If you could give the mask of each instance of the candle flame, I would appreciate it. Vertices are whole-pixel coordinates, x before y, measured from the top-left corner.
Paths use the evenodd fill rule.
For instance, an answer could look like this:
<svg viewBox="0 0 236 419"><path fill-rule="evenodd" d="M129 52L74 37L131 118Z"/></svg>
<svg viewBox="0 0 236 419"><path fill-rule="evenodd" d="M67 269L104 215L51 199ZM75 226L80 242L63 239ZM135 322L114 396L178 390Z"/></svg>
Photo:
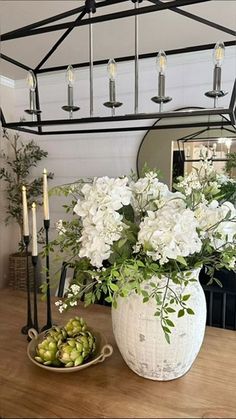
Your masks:
<svg viewBox="0 0 236 419"><path fill-rule="evenodd" d="M22 186L22 191L26 191L26 187L24 186Z"/></svg>
<svg viewBox="0 0 236 419"><path fill-rule="evenodd" d="M34 201L32 204L32 209L37 207L36 206L35 202Z"/></svg>
<svg viewBox="0 0 236 419"><path fill-rule="evenodd" d="M45 168L44 167L43 174L47 174L47 169Z"/></svg>

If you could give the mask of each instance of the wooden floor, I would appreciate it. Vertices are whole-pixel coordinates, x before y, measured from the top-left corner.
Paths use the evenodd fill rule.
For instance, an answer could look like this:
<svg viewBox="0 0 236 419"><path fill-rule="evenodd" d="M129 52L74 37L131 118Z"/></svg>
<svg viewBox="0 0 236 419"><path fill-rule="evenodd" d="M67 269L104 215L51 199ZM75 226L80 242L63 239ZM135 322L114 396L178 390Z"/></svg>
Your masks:
<svg viewBox="0 0 236 419"><path fill-rule="evenodd" d="M110 308L101 306L92 306L85 310L81 308L79 314L85 318L91 326L102 331L114 348L113 356L102 363L76 373L66 374L59 374L43 370L31 363L26 354L26 337L20 334L20 330L25 321L25 308L26 302L24 293L10 290L0 290L0 334L1 338L0 349L0 417L5 418L137 418L196 418L219 418L236 418L236 332L213 328L207 328L204 343L199 355L190 372L183 377L174 381L166 382L156 382L144 379L133 373L125 364L115 344L111 326ZM72 316L72 312L60 315L53 306L53 317L57 324L63 323ZM41 326L45 321L45 303L41 302L40 307L40 318ZM74 314L79 312L74 309Z"/></svg>

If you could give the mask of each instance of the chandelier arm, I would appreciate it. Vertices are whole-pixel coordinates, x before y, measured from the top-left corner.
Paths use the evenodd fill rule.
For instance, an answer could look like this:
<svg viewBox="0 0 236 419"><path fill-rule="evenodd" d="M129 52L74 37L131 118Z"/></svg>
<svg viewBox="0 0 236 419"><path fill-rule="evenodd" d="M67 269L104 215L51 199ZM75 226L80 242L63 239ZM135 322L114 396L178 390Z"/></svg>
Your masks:
<svg viewBox="0 0 236 419"><path fill-rule="evenodd" d="M199 135L207 131L209 129L207 128L202 129L204 130L200 130L195 133L194 133L190 135L189 134L185 136L178 139L178 141L181 141L186 142L191 139L194 138Z"/></svg>
<svg viewBox="0 0 236 419"><path fill-rule="evenodd" d="M235 37L236 31L231 29L201 17L184 10L180 9L176 7L170 7L170 10L176 13L180 14L185 17L189 18L198 22L206 25L215 29L222 31ZM150 2L154 4L160 5L163 4L162 1L158 0L147 0Z"/></svg>
<svg viewBox="0 0 236 419"><path fill-rule="evenodd" d="M121 132L149 131L154 130L176 129L176 125L170 124L161 126L163 125L144 126L136 127L138 126L128 127L107 128L89 129L82 129L74 130L66 131L68 130L49 131L45 131L40 134L36 131L25 129L16 125L9 127L7 123L5 127L17 131L23 131L33 133L37 135L47 135L45 136L51 135L86 134L102 133ZM177 128L192 128L201 127L205 126L205 122L200 122L196 123L187 123L179 124ZM220 127L220 123L217 121L213 121L211 126ZM226 121L223 125L231 125L230 121Z"/></svg>
<svg viewBox="0 0 236 419"><path fill-rule="evenodd" d="M77 24L83 18L86 13L85 8L72 24L70 26L65 32L58 40L51 49L41 61L37 66L35 69L35 72L37 72L48 59L55 51L61 44L64 40L71 32Z"/></svg>
<svg viewBox="0 0 236 419"><path fill-rule="evenodd" d="M134 80L135 78L134 89L134 113L138 113L139 103L139 24L138 15L135 15L135 60L134 58L135 64L135 75ZM137 9L139 8L139 0L132 0L134 3L134 8Z"/></svg>
<svg viewBox="0 0 236 419"><path fill-rule="evenodd" d="M214 49L215 43L213 44L208 44L198 45L170 50L165 51L166 55L173 55L201 51ZM67 69L68 65L63 65L61 66L57 66L45 68L41 69L37 71L38 74L43 73L49 72L62 71ZM136 58L133 54L132 56L128 56L118 57L114 58L116 62L121 62L132 61ZM156 52L151 53L147 53L139 54L139 59L156 58ZM81 63L76 63L72 64L73 68L84 68L89 66L89 62L83 62ZM107 59L102 60L97 60L93 62L94 66L107 64ZM224 44L226 47L231 46L235 46L235 41L225 41Z"/></svg>
<svg viewBox="0 0 236 419"><path fill-rule="evenodd" d="M77 23L76 26L81 26L88 25L91 21L91 23L95 23L109 21L117 19L125 18L133 16L137 14L145 14L169 9L174 6L179 7L206 2L208 2L211 0L171 0L170 2L157 6L157 5L141 7L138 10L130 9L119 12L112 13L106 14L92 18L92 20L86 19ZM29 31L23 31L18 33L11 37L7 37L3 36L2 39L4 41L11 39L13 39L40 34L69 28L73 22L68 22L55 25L51 25L34 29ZM97 6L98 8L99 2Z"/></svg>
<svg viewBox="0 0 236 419"><path fill-rule="evenodd" d="M89 26L89 55L90 63L89 68L90 86L90 115L92 118L93 114L94 108L93 102L94 104L93 97L93 26L91 23ZM90 10L89 15L90 19L92 17L92 13Z"/></svg>
<svg viewBox="0 0 236 419"><path fill-rule="evenodd" d="M1 40L4 41L12 39L14 39L15 35L17 37L18 34L19 36L26 31L30 31L30 30L38 28L44 25L64 19L80 12L83 11L84 7L82 6L81 6L59 14L33 23L5 33L1 35Z"/></svg>
<svg viewBox="0 0 236 419"><path fill-rule="evenodd" d="M40 104L39 93L38 82L37 75L35 75L36 81L37 81L36 84L35 95L36 105L36 109L40 110ZM41 113L39 112L36 114L37 122L40 122L41 120ZM43 126L38 125L38 133L41 134L43 130L42 127Z"/></svg>
<svg viewBox="0 0 236 419"><path fill-rule="evenodd" d="M4 54L0 53L0 58L8 62L25 70L28 71L32 70L33 69L24 64Z"/></svg>
<svg viewBox="0 0 236 419"><path fill-rule="evenodd" d="M229 109L229 114L231 122L231 123L234 127L236 124L236 79L235 79L233 88L230 102Z"/></svg>
<svg viewBox="0 0 236 419"><path fill-rule="evenodd" d="M198 116L221 115L229 114L229 108L211 108L207 109L205 108L200 110L186 111L170 111L158 113L149 113L131 114L111 116L97 117L86 117L69 120L67 119L60 119L46 120L39 122L34 121L12 122L8 123L8 128L15 127L16 125L24 127L25 126L31 127L40 126L66 125L77 124L98 123L109 122L132 121L140 120L159 119L166 119L174 117L178 117L179 118L183 117ZM208 122L204 122L202 126L206 126ZM218 125L224 121L220 121ZM229 123L231 125L230 120Z"/></svg>
<svg viewBox="0 0 236 419"><path fill-rule="evenodd" d="M84 6L82 6L70 10L66 12L61 13L57 15L52 16L49 18L38 21L33 23L5 33L1 35L1 41L5 41L17 38L23 36L29 36L31 35L30 30L35 29L47 24L50 23L61 20L78 13L84 10ZM105 1L101 1L95 6L98 8L124 2L130 0L103 0Z"/></svg>

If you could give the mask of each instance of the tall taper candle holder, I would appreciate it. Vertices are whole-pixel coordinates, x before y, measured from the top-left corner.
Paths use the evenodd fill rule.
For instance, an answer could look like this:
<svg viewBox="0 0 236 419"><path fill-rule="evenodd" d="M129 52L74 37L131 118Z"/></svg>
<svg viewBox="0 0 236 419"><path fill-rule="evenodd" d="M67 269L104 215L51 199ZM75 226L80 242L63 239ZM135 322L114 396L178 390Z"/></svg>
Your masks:
<svg viewBox="0 0 236 419"><path fill-rule="evenodd" d="M46 246L47 250L46 255L46 274L47 294L47 320L46 325L40 330L44 331L51 328L52 326L51 306L51 301L50 282L50 276L49 267L50 269L49 258L48 248L49 240L49 236L50 220L44 220L44 225L46 241Z"/></svg>
<svg viewBox="0 0 236 419"><path fill-rule="evenodd" d="M37 278L37 268L38 256L36 255L37 256L32 256L32 262L34 270L34 309L33 311L34 315L34 319L33 321L34 325L34 329L38 332L39 332L38 317L37 299L37 295L38 287L37 288L38 283Z"/></svg>
<svg viewBox="0 0 236 419"><path fill-rule="evenodd" d="M29 255L28 251L29 243L29 235L25 236L24 234L23 239L24 243L26 252L26 270L27 268L26 275L27 297L27 324L21 328L21 333L27 335L30 328L34 327L32 319L31 310L31 306L30 287L29 268Z"/></svg>

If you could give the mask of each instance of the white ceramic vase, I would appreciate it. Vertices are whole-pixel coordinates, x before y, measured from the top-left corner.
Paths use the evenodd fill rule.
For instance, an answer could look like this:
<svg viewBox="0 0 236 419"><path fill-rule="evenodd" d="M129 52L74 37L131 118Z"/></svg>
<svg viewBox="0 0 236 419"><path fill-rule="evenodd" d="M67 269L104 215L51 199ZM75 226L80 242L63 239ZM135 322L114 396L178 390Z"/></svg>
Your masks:
<svg viewBox="0 0 236 419"><path fill-rule="evenodd" d="M159 317L154 316L157 307L154 299L149 300L146 304L142 302L142 297L133 292L127 297L118 299L118 308L112 308L112 315L113 331L117 344L122 356L127 364L136 374L149 379L163 381L175 379L184 375L191 367L196 358L202 344L204 336L206 319L206 303L204 293L198 279L200 269L192 271L192 277L197 279L197 282L190 282L184 289L184 294L192 294L188 301L188 306L192 308L195 314L191 315L186 314L178 319L177 314L180 307L171 306L176 309L176 313L171 314L169 318L173 321L175 325L170 336L170 344L168 344L164 336ZM171 282L171 287L178 295L181 291L180 286ZM164 282L168 278L163 278Z"/></svg>

